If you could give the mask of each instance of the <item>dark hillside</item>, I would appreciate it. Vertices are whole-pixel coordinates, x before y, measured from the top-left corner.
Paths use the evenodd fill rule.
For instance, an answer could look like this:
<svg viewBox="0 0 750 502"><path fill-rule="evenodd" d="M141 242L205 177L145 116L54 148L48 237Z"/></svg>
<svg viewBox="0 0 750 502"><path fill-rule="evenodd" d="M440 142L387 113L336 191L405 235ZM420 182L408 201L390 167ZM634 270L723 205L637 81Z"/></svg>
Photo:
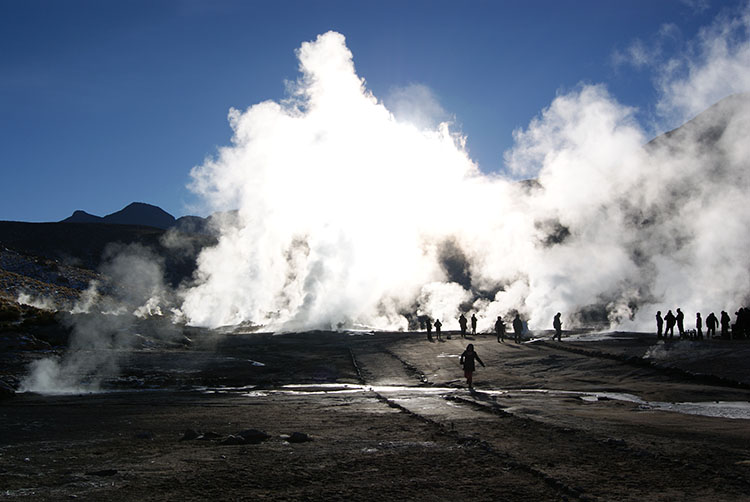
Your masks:
<svg viewBox="0 0 750 502"><path fill-rule="evenodd" d="M98 271L106 248L111 244L139 244L151 249L165 259L166 277L171 284L175 285L191 276L195 268L195 261L201 249L216 242L211 237L198 235L178 234L169 239L170 245L163 244L166 230L143 226L96 223L32 223L0 221L0 245L25 254L34 255L65 264ZM175 241L181 245L175 246Z"/></svg>

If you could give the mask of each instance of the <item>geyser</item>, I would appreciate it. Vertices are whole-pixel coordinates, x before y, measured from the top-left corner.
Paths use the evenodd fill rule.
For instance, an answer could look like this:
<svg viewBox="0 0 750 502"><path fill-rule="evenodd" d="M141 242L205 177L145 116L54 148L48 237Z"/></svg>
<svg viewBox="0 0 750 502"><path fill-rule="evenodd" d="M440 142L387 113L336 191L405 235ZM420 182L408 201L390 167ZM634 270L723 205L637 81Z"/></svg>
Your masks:
<svg viewBox="0 0 750 502"><path fill-rule="evenodd" d="M479 317L479 329L490 329L496 316L518 310L532 328L550 328L554 313L562 311L566 327L574 326L580 312L604 312L613 324L647 327L655 310L680 306L687 312L731 310L746 300L750 280L749 215L744 200L749 187L747 134L750 114L747 97L736 97L730 106L718 105L702 116L703 123L646 145L649 138L636 121L633 110L616 102L603 86L587 85L557 97L526 129L515 132L515 145L506 155L506 174L484 174L468 155L463 137L444 122L433 128L426 119L414 124L398 118L364 86L341 34L329 31L298 49L300 76L284 102L267 101L228 114L234 134L231 143L192 171L192 188L213 212L239 208L238 217L222 226L218 244L202 252L194 284L181 291L183 313L191 324L211 326L248 322L280 330L365 326L383 329L405 329L409 318L428 314L453 330L459 311L470 309ZM720 123L723 127L711 141L699 141L699 136Z"/></svg>

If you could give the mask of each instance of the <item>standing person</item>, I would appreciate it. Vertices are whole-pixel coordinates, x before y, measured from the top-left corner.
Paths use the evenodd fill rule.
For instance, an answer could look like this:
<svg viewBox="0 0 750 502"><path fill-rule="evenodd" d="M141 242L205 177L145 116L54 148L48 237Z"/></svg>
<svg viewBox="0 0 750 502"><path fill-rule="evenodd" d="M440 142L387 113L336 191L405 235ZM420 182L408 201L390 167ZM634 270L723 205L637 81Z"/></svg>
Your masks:
<svg viewBox="0 0 750 502"><path fill-rule="evenodd" d="M471 321L471 329L472 335L476 335L477 318L476 318L475 314L472 314L470 321Z"/></svg>
<svg viewBox="0 0 750 502"><path fill-rule="evenodd" d="M696 313L696 339L697 339L703 340L702 323L703 325L701 315L700 313Z"/></svg>
<svg viewBox="0 0 750 502"><path fill-rule="evenodd" d="M656 317L657 329L657 337L658 339L662 338L663 320L662 316L660 311L657 311Z"/></svg>
<svg viewBox="0 0 750 502"><path fill-rule="evenodd" d="M721 333L721 339L731 339L730 331L729 329L731 321L728 314L723 310L720 315Z"/></svg>
<svg viewBox="0 0 750 502"><path fill-rule="evenodd" d="M497 338L498 343L504 343L504 337L506 328L501 316L498 316L494 326Z"/></svg>
<svg viewBox="0 0 750 502"><path fill-rule="evenodd" d="M676 322L680 338L683 338L685 334L684 327L684 315L680 308L677 308L676 311L677 312L676 317Z"/></svg>
<svg viewBox="0 0 750 502"><path fill-rule="evenodd" d="M467 384L470 389L473 388L472 381L473 377L473 373L475 370L475 360L485 367L485 365L474 350L473 344L468 344L467 349L460 355L460 364L464 370L464 375L467 381Z"/></svg>
<svg viewBox="0 0 750 502"><path fill-rule="evenodd" d="M432 332L432 325L431 321L429 317L427 317L424 322L427 333L427 337L428 341L432 342L433 340L431 332Z"/></svg>
<svg viewBox="0 0 750 502"><path fill-rule="evenodd" d="M465 338L467 329L467 320L464 314L462 313L459 317L459 323L461 334L461 338Z"/></svg>
<svg viewBox="0 0 750 502"><path fill-rule="evenodd" d="M669 332L669 338L672 339L674 334L674 327L676 319L673 313L669 310L667 314L665 315L664 319L666 323L666 329L664 333L664 337L666 338Z"/></svg>
<svg viewBox="0 0 750 502"><path fill-rule="evenodd" d="M514 331L514 340L517 344L521 342L521 335L523 331L523 323L521 319L519 314L517 313L512 323Z"/></svg>
<svg viewBox="0 0 750 502"><path fill-rule="evenodd" d="M436 319L434 326L437 340L442 342L441 335L441 330L442 324L439 319Z"/></svg>
<svg viewBox="0 0 750 502"><path fill-rule="evenodd" d="M707 331L706 338L709 339L716 337L716 328L718 325L718 320L712 311L706 319L706 323Z"/></svg>
<svg viewBox="0 0 750 502"><path fill-rule="evenodd" d="M562 323L560 318L562 314L558 312L554 317L553 322L553 327L555 331L555 333L553 337L553 341L556 337L558 341L561 341L561 331Z"/></svg>

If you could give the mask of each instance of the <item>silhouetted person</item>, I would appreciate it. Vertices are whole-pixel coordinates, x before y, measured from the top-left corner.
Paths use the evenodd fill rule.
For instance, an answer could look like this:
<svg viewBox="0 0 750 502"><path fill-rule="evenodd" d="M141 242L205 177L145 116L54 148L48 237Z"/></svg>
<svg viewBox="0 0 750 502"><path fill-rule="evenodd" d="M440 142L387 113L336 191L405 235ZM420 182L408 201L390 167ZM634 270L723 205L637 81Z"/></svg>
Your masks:
<svg viewBox="0 0 750 502"><path fill-rule="evenodd" d="M512 323L514 331L514 340L517 344L521 342L521 337L523 330L523 323L518 313L517 313Z"/></svg>
<svg viewBox="0 0 750 502"><path fill-rule="evenodd" d="M428 316L425 320L425 326L427 333L427 337L428 341L433 341L432 334L432 325L431 321Z"/></svg>
<svg viewBox="0 0 750 502"><path fill-rule="evenodd" d="M735 323L732 327L732 339L740 339L743 337L744 327L743 329L744 319L744 310L745 309L741 308L735 313L736 317Z"/></svg>
<svg viewBox="0 0 750 502"><path fill-rule="evenodd" d="M676 322L680 338L683 338L685 333L684 332L684 315L680 309L681 308L677 308L676 311L677 312L676 317Z"/></svg>
<svg viewBox="0 0 750 502"><path fill-rule="evenodd" d="M666 338L668 333L671 340L674 334L674 328L676 319L673 313L669 310L667 314L665 315L664 319L666 323L666 329L664 333L664 337Z"/></svg>
<svg viewBox="0 0 750 502"><path fill-rule="evenodd" d="M468 387L472 388L473 373L476 369L475 364L475 360L485 367L485 366L475 351L473 344L468 344L467 349L460 355L460 364L463 368Z"/></svg>
<svg viewBox="0 0 750 502"><path fill-rule="evenodd" d="M501 316L498 316L494 327L497 337L497 341L504 343L504 339L505 333L506 328Z"/></svg>
<svg viewBox="0 0 750 502"><path fill-rule="evenodd" d="M476 314L472 314L470 321L471 323L471 329L472 335L476 335L477 319L475 315Z"/></svg>
<svg viewBox="0 0 750 502"><path fill-rule="evenodd" d="M467 320L463 313L459 316L459 324L462 338L465 338L467 329Z"/></svg>
<svg viewBox="0 0 750 502"><path fill-rule="evenodd" d="M561 333L562 323L560 318L562 314L558 312L554 317L553 322L553 327L555 331L555 333L553 337L553 341L556 337L558 341L561 341Z"/></svg>
<svg viewBox="0 0 750 502"><path fill-rule="evenodd" d="M696 338L701 340L703 339L702 324L702 320L701 315L700 313L696 313Z"/></svg>
<svg viewBox="0 0 750 502"><path fill-rule="evenodd" d="M737 323L737 333L735 337L740 339L748 337L750 328L750 309L742 307L738 310Z"/></svg>
<svg viewBox="0 0 750 502"><path fill-rule="evenodd" d="M442 324L439 319L436 319L434 326L437 340L441 342L441 330Z"/></svg>
<svg viewBox="0 0 750 502"><path fill-rule="evenodd" d="M706 335L707 339L715 338L716 334L716 327L719 325L718 320L712 311L706 319L706 325L707 331Z"/></svg>
<svg viewBox="0 0 750 502"><path fill-rule="evenodd" d="M728 314L723 310L720 315L721 333L721 338L726 339L731 339L730 326L731 321Z"/></svg>
<svg viewBox="0 0 750 502"><path fill-rule="evenodd" d="M664 322L660 311L657 311L656 317L657 329L657 338L662 338L663 330L663 324Z"/></svg>

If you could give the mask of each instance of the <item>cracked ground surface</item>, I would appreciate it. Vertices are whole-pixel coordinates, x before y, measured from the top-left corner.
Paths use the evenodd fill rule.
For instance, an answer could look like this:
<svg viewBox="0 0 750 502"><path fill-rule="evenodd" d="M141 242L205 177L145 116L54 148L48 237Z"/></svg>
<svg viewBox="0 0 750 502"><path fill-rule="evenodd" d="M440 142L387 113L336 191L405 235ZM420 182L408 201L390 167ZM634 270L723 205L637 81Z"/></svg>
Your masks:
<svg viewBox="0 0 750 502"><path fill-rule="evenodd" d="M419 500L665 500L750 500L750 430L746 408L750 395L741 365L750 351L743 343L706 342L708 349L695 345L658 347L652 338L636 335L593 342L573 341L500 344L487 335L430 343L417 333L314 333L277 336L259 334L229 335L185 349L163 348L135 351L122 355L120 376L104 383L112 391L94 394L46 396L26 393L0 403L0 498L11 500L253 500ZM467 343L473 343L487 367L477 370L473 392L466 388L457 358ZM226 439L252 427L271 436L259 444L232 444ZM676 356L643 360L656 347ZM312 440L295 443L288 436L297 431ZM198 439L184 439L187 428L198 432ZM714 357L730 349L732 357Z"/></svg>

